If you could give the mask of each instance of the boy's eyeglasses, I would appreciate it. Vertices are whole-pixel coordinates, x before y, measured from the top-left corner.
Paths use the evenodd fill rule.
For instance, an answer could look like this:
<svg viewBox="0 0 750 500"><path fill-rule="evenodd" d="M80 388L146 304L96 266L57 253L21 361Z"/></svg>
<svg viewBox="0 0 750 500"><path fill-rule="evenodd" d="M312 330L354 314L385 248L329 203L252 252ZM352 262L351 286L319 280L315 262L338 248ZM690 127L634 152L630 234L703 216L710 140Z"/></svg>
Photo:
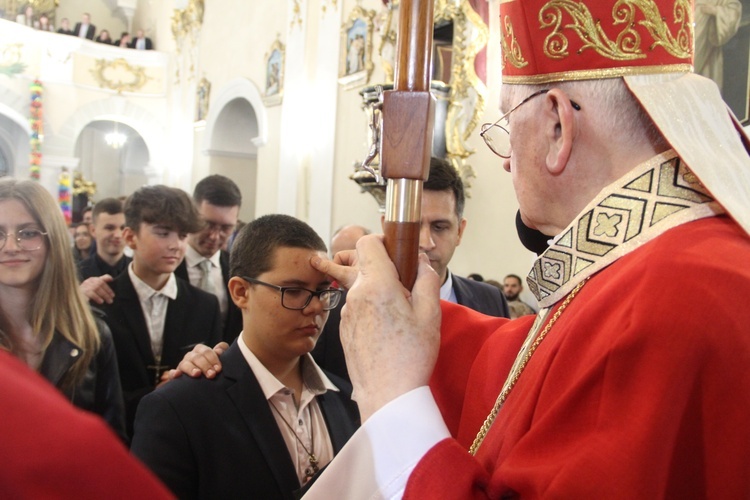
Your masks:
<svg viewBox="0 0 750 500"><path fill-rule="evenodd" d="M285 308L292 310L303 310L309 305L313 297L317 296L321 303L324 310L328 311L334 309L339 303L343 292L341 289L331 288L323 290L315 291L300 287L284 287L271 284L252 278L241 276L245 281L275 289L281 292L281 305Z"/></svg>

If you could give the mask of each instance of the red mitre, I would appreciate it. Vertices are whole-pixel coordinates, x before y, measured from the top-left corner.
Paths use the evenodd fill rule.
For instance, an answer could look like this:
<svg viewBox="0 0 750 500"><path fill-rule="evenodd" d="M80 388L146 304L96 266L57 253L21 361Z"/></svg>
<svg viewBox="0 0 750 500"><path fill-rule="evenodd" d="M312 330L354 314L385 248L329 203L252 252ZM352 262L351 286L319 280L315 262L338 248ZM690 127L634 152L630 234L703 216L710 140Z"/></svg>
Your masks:
<svg viewBox="0 0 750 500"><path fill-rule="evenodd" d="M630 75L662 73L691 72L693 59L693 6L690 0L500 0L500 15L503 83L516 84L537 84L558 81L609 78Z"/></svg>

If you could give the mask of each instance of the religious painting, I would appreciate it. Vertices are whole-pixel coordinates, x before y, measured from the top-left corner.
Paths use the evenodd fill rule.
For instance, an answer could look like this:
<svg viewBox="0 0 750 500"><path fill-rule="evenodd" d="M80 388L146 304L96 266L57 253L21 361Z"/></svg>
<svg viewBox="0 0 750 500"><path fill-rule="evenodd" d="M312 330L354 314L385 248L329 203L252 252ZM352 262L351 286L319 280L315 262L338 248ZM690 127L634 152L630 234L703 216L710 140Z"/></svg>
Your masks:
<svg viewBox="0 0 750 500"><path fill-rule="evenodd" d="M352 88L368 83L371 74L374 67L372 60L373 42L373 31L375 12L371 10L366 10L358 5L351 13L341 29L341 38L339 83L348 88Z"/></svg>
<svg viewBox="0 0 750 500"><path fill-rule="evenodd" d="M284 65L285 47L277 36L269 51L265 56L266 73L265 90L263 100L267 106L279 105L282 101L283 91Z"/></svg>
<svg viewBox="0 0 750 500"><path fill-rule="evenodd" d="M695 72L712 79L717 83L724 99L737 117L744 125L750 124L750 0L695 0Z"/></svg>
<svg viewBox="0 0 750 500"><path fill-rule="evenodd" d="M198 84L196 91L196 109L195 120L199 122L205 120L208 114L208 110L211 84L204 76Z"/></svg>

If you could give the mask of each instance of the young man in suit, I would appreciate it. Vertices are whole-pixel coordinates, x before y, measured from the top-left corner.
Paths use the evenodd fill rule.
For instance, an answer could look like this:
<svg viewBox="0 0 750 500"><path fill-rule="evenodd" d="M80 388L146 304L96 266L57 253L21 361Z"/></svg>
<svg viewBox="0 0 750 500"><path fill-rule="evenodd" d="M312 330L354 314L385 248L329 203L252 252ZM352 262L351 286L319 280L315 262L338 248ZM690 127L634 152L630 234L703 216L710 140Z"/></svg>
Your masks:
<svg viewBox="0 0 750 500"><path fill-rule="evenodd" d="M73 33L76 36L90 40L93 40L95 35L96 29L95 25L90 23L90 13L83 13L81 22L76 23Z"/></svg>
<svg viewBox="0 0 750 500"><path fill-rule="evenodd" d="M229 287L232 299L242 311L244 326L242 333L221 357L223 369L215 379L181 377L145 397L141 403L136 419L132 451L164 481L179 498L243 498L288 499L338 452L358 425L358 411L350 398L351 388L346 382L321 370L309 355L331 310L340 301L341 291L332 287L329 279L311 266L311 259L325 256L326 248L319 236L305 223L287 215L267 215L242 228L233 246Z"/></svg>
<svg viewBox="0 0 750 500"><path fill-rule="evenodd" d="M438 275L442 284L440 291L441 299L460 304L490 316L509 317L509 310L505 299L498 289L490 285L458 276L449 271L448 265L456 249L460 244L467 222L463 215L465 196L463 183L457 171L445 160L432 158L428 180L424 182L421 213L420 244L420 253L425 253L428 257L431 265Z"/></svg>
<svg viewBox="0 0 750 500"><path fill-rule="evenodd" d="M181 190L160 185L143 187L132 194L125 203L125 241L133 251L133 262L111 284L114 295L111 305L106 303L101 306L114 338L126 408L126 425L130 436L137 405L142 397L153 390L161 381L163 372L176 366L185 354L197 344L203 342L213 345L221 339L219 306L215 297L174 276L173 272L184 256L187 234L202 228L199 216L189 196Z"/></svg>
<svg viewBox="0 0 750 500"><path fill-rule="evenodd" d="M137 31L136 36L130 43L129 47L134 49L141 50L153 50L153 44L151 39L145 36L144 31L141 29Z"/></svg>
<svg viewBox="0 0 750 500"><path fill-rule="evenodd" d="M242 314L229 297L228 282L230 277L229 268L229 254L224 249L237 224L242 198L239 187L230 179L221 175L211 175L198 182L194 189L193 200L204 223L203 229L188 236L185 258L175 271L175 275L188 281L193 285L213 294L218 298L222 314L223 340L230 343L237 337L242 329Z"/></svg>
<svg viewBox="0 0 750 500"><path fill-rule="evenodd" d="M121 201L115 198L105 198L94 205L90 230L96 244L96 252L79 264L79 272L83 289L88 279L106 276L105 280L109 281L123 272L132 259L124 255L125 242L123 238L123 232L125 228L125 218Z"/></svg>

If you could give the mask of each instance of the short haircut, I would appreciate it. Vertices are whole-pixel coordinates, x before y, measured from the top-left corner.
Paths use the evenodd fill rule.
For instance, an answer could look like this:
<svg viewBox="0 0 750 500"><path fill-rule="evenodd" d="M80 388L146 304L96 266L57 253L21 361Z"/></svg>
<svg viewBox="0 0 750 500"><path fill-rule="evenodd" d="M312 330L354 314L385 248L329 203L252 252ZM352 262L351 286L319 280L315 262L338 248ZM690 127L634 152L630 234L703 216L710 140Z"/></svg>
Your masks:
<svg viewBox="0 0 750 500"><path fill-rule="evenodd" d="M517 275L513 274L508 274L510 275L505 276L505 278L503 279L512 278L518 281L519 285L523 285L522 279Z"/></svg>
<svg viewBox="0 0 750 500"><path fill-rule="evenodd" d="M195 187L193 194L193 198L196 204L200 205L203 200L213 205L223 207L241 206L242 198L241 192L236 183L227 177L215 174L206 177L199 181Z"/></svg>
<svg viewBox="0 0 750 500"><path fill-rule="evenodd" d="M123 203L119 199L115 198L105 198L96 203L93 210L92 217L95 223L99 214L104 213L111 215L123 213Z"/></svg>
<svg viewBox="0 0 750 500"><path fill-rule="evenodd" d="M93 210L93 206L89 205L85 207L81 210L81 215L83 215L88 212Z"/></svg>
<svg viewBox="0 0 750 500"><path fill-rule="evenodd" d="M184 234L199 232L203 227L198 211L187 193L179 189L161 185L143 186L128 197L124 206L126 225L134 231L138 231L142 223L163 225Z"/></svg>
<svg viewBox="0 0 750 500"><path fill-rule="evenodd" d="M361 230L363 236L365 236L371 234L371 230L363 226L357 225L343 225L345 226L341 226L337 229L336 229L331 238L335 237L336 236L344 229L348 228L353 227L357 228Z"/></svg>
<svg viewBox="0 0 750 500"><path fill-rule="evenodd" d="M280 247L308 249L316 251L327 252L326 245L320 237L309 225L298 219L287 215L273 214L261 217L249 223L242 228L233 242L230 263L231 276L242 276L254 278L272 269L275 250Z"/></svg>
<svg viewBox="0 0 750 500"><path fill-rule="evenodd" d="M428 179L424 182L423 189L430 191L450 191L454 194L455 200L455 211L459 220L462 218L465 204L465 199L464 186L461 177L455 168L446 160L432 157L430 161L430 170Z"/></svg>

